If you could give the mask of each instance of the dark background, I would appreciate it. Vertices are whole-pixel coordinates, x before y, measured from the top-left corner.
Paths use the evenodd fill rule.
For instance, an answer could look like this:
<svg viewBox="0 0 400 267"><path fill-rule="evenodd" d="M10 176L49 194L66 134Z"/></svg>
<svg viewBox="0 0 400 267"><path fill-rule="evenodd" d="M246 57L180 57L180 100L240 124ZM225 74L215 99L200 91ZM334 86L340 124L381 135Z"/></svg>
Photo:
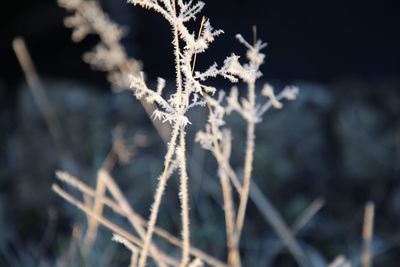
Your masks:
<svg viewBox="0 0 400 267"><path fill-rule="evenodd" d="M251 37L251 25L257 25L260 38L269 43L267 61L265 72L268 78L290 81L300 79L317 81L326 83L342 77L358 77L364 79L386 76L398 77L399 71L399 53L400 42L399 31L400 19L398 6L395 1L355 1L337 2L315 1L262 1L250 0L243 4L242 1L208 1L204 13L211 18L213 25L224 29L226 34L216 42L210 56L219 55L222 59L233 51L238 51L237 47L231 45L236 33ZM15 1L9 2L1 7L1 72L4 80L12 84L21 79L21 74L10 47L11 39L18 35L25 36L34 56L37 60L38 69L45 75L60 76L67 75L81 79L90 79L93 75L80 59L78 51L86 51L85 47L72 45L69 35L70 31L63 27L62 22L65 12L52 1L37 0L39 1ZM157 14L127 6L124 1L112 1L102 0L105 9L113 19L123 25L129 25L133 33L126 41L128 47L136 46L131 54L146 62L146 68L153 76L165 73L158 59L171 60L166 54L169 43L163 41L171 37L168 26ZM168 73L164 76L173 76Z"/></svg>
<svg viewBox="0 0 400 267"><path fill-rule="evenodd" d="M255 166L255 177L264 191L289 223L314 199L322 196L327 204L302 235L300 239L331 261L338 253L351 257L358 254L359 248L363 208L366 201L373 200L377 206L375 251L378 266L398 266L400 209L400 20L398 4L394 1L274 1L266 0L232 1L209 0L203 13L209 17L214 28L223 28L226 33L214 43L206 55L199 56L197 65L201 68L220 61L232 53L243 54L244 50L233 37L239 33L252 40L252 26L257 25L258 37L268 42L266 63L263 67L264 81L270 81L279 88L286 84L298 84L301 89L300 99L280 112L275 112L259 127ZM110 145L109 131L116 122L125 120L135 126L151 129L148 121L140 118L138 109L132 110L122 105L120 114L109 94L109 86L104 73L94 71L82 61L82 54L92 48L99 40L92 36L77 45L70 38L71 31L63 26L63 18L68 14L53 1L9 1L0 7L0 139L0 224L4 218L5 228L14 233L6 241L0 240L0 251L10 243L15 248L40 240L46 228L48 206L65 206L50 190L54 172L59 167L54 160L46 127L24 85L24 78L11 47L12 39L17 36L24 36L40 75L49 89L54 89L54 105L70 127L71 135L79 136L75 142L78 158L95 171ZM128 54L144 62L144 70L152 81L158 76L174 79L173 58L171 51L171 33L167 24L158 14L132 7L121 0L101 0L102 6L112 19L119 23L130 27L130 33L123 41ZM250 203L242 250L248 258L261 259L273 232L259 216L256 208ZM219 231L211 227L223 223L222 217L201 214L201 205L193 208L194 217L202 222L206 238L198 237L212 252L220 241L211 239ZM87 99L87 108L63 113L63 97L68 96L68 87L80 87L78 98ZM73 209L66 216L62 210L58 234L68 237L71 226L69 222L78 213ZM148 186L138 193L137 203L143 204L142 213L146 214L153 187ZM154 144L147 152L143 152L144 164L151 162L160 156L160 147ZM290 256L284 253L277 261L277 266L294 266ZM49 257L56 257L57 249L51 246L46 251ZM219 202L208 197L204 201L218 207ZM128 106L135 102L118 102ZM193 22L193 31L197 30L197 24ZM172 221L164 218L167 226ZM70 83L61 86L58 81ZM30 190L32 195L22 193ZM211 164L208 171L213 172Z"/></svg>

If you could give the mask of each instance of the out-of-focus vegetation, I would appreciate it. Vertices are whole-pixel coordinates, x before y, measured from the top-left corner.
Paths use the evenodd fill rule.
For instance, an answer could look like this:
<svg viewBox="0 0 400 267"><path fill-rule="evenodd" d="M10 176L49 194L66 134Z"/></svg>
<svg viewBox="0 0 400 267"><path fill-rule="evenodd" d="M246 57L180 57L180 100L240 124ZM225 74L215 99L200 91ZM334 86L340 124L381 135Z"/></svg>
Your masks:
<svg viewBox="0 0 400 267"><path fill-rule="evenodd" d="M279 112L271 112L258 131L258 142L255 157L254 178L288 222L293 222L312 200L318 197L325 198L325 206L299 234L301 240L316 253L331 260L338 254L343 254L350 259L359 253L364 204L371 199L376 205L375 230L374 243L375 261L378 265L396 266L399 237L397 229L400 207L399 161L400 97L398 93L398 80L385 80L368 83L352 80L343 80L329 86L300 82L301 92L298 100ZM24 262L18 266L35 266L39 258L51 260L61 255L69 241L77 212L56 198L50 188L54 178L54 170L60 167L56 152L43 119L27 87L23 84L19 89L15 109L3 109L1 119L2 126L1 153L1 223L2 233L1 244L2 266L8 266L13 260L32 259L31 265ZM159 152L163 144L153 129L143 110L128 93L114 94L97 90L90 86L70 81L52 80L45 83L46 91L58 114L67 138L67 147L75 158L79 160L87 171L86 182L93 182L95 171L101 164L111 145L111 128L122 121L127 127L126 137L140 131L147 135L150 141L147 147L140 148L140 157L135 157L130 165L116 167L115 176L136 209L144 214L155 183L146 177L154 177L159 171ZM217 255L223 255L223 229L217 228L223 224L222 202L202 179L194 179L204 174L211 176L216 175L214 163L194 144L193 157L189 164L190 168L199 175L194 176L190 189L192 193L193 237ZM268 247L276 241L276 235L258 213L255 207L250 203L242 247L245 257L256 260L248 266L263 266L262 262L268 260ZM176 183L171 183L166 202L160 221L163 227L174 229L178 223L170 214L177 212ZM284 249L282 254L276 258L276 266L292 266ZM235 149L241 149L243 131L234 131ZM199 122L204 121L206 114L194 114ZM200 158L204 168L196 166ZM98 245L99 253L106 249ZM103 231L105 241L108 233Z"/></svg>

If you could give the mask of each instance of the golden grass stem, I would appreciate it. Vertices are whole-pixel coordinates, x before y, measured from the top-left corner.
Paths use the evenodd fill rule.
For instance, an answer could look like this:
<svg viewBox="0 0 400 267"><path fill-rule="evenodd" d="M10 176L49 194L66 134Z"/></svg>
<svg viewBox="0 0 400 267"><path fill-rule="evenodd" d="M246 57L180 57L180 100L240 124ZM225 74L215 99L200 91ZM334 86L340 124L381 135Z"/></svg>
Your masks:
<svg viewBox="0 0 400 267"><path fill-rule="evenodd" d="M225 167L226 166L225 162L229 160L229 156L224 156L222 152L223 150L221 143L217 139L215 134L216 130L214 125L211 125L211 130L214 134L213 141L213 151L214 155L217 160L219 168L219 175L223 198L226 230L227 240L227 252L228 264L235 266L240 265L240 254L236 245L235 238L235 209L233 201L232 191L232 187L230 183L229 176ZM225 138L230 140L224 140L224 144L231 146L231 137L229 133L229 139L227 135Z"/></svg>
<svg viewBox="0 0 400 267"><path fill-rule="evenodd" d="M325 202L323 198L317 198L310 204L296 220L293 225L292 228L293 233L296 234L317 214L325 204Z"/></svg>
<svg viewBox="0 0 400 267"><path fill-rule="evenodd" d="M113 210L116 213L128 218L129 220L133 220L132 217L139 221L143 226L148 227L148 223L145 219L135 212L133 211L131 215L127 214L117 203L103 195L96 195L96 191L91 188L85 184L75 177L67 175L60 175L61 173L57 177L62 181L77 189L84 194L94 198L98 199ZM226 267L226 265L217 259L211 256L197 248L193 247L190 247L190 252L192 255L201 259L205 262L212 266L222 267ZM172 235L164 229L155 226L154 233L156 234L168 242L177 247L182 248L182 240Z"/></svg>
<svg viewBox="0 0 400 267"><path fill-rule="evenodd" d="M204 24L206 19L205 16L202 16L202 20L201 21L199 30L198 37L200 37ZM193 57L192 69L192 73L194 73L195 68L197 59L197 53L195 53Z"/></svg>
<svg viewBox="0 0 400 267"><path fill-rule="evenodd" d="M238 249L241 235L243 228L249 195L250 191L252 171L253 165L254 152L255 140L255 120L247 120L246 146L245 154L244 169L242 192L240 195L239 207L235 226L236 226L235 243L236 249ZM254 109L255 107L255 82L248 82L248 98L249 106Z"/></svg>
<svg viewBox="0 0 400 267"><path fill-rule="evenodd" d="M179 267L185 267L189 263L190 259L190 252L189 254L190 246L190 234L189 207L188 184L188 180L189 180L187 172L185 152L186 145L185 136L185 131L184 126L181 126L180 135L180 144L178 156L179 157L180 175L180 190L179 190L181 205L182 236L183 244L182 255L182 259Z"/></svg>
<svg viewBox="0 0 400 267"><path fill-rule="evenodd" d="M228 263L233 266L239 266L236 264L240 263L240 255L236 245L235 244L235 238L234 215L234 208L232 196L232 192L230 182L228 176L225 171L221 170L220 173L220 181L223 195L224 205L224 211L226 227L227 241L228 257Z"/></svg>
<svg viewBox="0 0 400 267"><path fill-rule="evenodd" d="M83 244L83 251L86 255L90 252L93 245L96 239L98 230L98 223L93 217L89 216L88 217L88 229L87 229ZM103 196L105 196L104 195L106 191L106 187L103 179L99 172L97 173L96 184L96 195ZM98 215L101 216L103 212L103 208L104 206L102 202L98 199L94 200L93 208L93 212Z"/></svg>
<svg viewBox="0 0 400 267"><path fill-rule="evenodd" d="M101 224L115 233L123 237L139 247L143 247L143 244L141 240L107 219L103 217L96 214L92 211L83 203L77 200L72 196L68 193L62 189L58 185L54 184L52 188L54 192L79 209L88 215L91 216ZM160 251L157 255L150 254L155 260L159 260L164 261L169 264L174 266L178 266L180 264L176 260Z"/></svg>
<svg viewBox="0 0 400 267"><path fill-rule="evenodd" d="M363 240L363 247L361 257L361 266L364 267L372 267L373 254L372 247L373 231L374 217L375 209L374 204L373 202L369 202L366 204L364 217L363 234L362 232Z"/></svg>
<svg viewBox="0 0 400 267"><path fill-rule="evenodd" d="M45 120L51 136L61 156L65 156L64 153L63 138L62 129L58 120L56 114L47 97L45 91L30 55L24 40L22 37L16 37L13 41L12 45L15 53L25 76L27 82L32 93L34 99L37 105Z"/></svg>
<svg viewBox="0 0 400 267"><path fill-rule="evenodd" d="M83 247L82 249L85 254L89 253L96 239L99 225L97 221L92 218L93 217L88 216L88 227L83 243ZM107 156L103 164L103 168L110 172L113 168L116 162L118 157L113 145L112 149ZM100 196L104 196L106 192L106 186L102 175L98 171L96 178L96 195ZM97 198L95 198L93 206L93 211L100 216L101 216L104 207L104 203Z"/></svg>

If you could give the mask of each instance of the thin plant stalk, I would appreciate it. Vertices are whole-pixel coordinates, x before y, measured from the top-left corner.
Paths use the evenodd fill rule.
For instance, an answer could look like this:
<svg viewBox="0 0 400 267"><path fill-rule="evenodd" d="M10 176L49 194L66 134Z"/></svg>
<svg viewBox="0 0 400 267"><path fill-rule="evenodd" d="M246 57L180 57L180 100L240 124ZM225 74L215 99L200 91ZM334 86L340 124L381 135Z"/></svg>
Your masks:
<svg viewBox="0 0 400 267"><path fill-rule="evenodd" d="M69 202L88 215L91 216L100 223L118 235L122 236L136 245L142 248L143 244L142 241L138 238L105 218L96 214L92 211L83 203L79 201L74 198L68 193L62 189L57 185L53 185L52 189L56 193ZM163 253L159 252L156 256L150 253L150 255L156 259L160 259L167 262L169 264L174 266L178 266L180 264L176 260L169 256Z"/></svg>
<svg viewBox="0 0 400 267"><path fill-rule="evenodd" d="M189 247L190 249L190 237L189 214L188 180L189 180L187 172L185 152L186 148L185 134L185 127L183 124L180 128L180 139L179 143L180 147L180 151L178 155L180 164L180 185L179 190L181 205L181 214L182 234L183 244L182 255L182 259L180 265L182 267L186 266L190 260ZM179 36L177 25L172 23L173 31L173 40L175 60L176 76L177 96L182 106L177 109L181 109L186 106L186 99L183 99L183 93L182 78L180 53ZM173 17L177 17L176 0L172 0Z"/></svg>
<svg viewBox="0 0 400 267"><path fill-rule="evenodd" d="M144 267L146 263L149 248L158 216L159 209L161 204L162 197L165 190L168 178L168 172L169 166L172 160L172 158L175 152L176 144L179 133L179 126L175 125L173 129L172 135L168 146L168 150L166 156L165 155L164 169L162 174L159 178L158 184L156 190L153 203L151 207L151 213L149 219L149 223L144 242L141 255L139 259L139 267Z"/></svg>
<svg viewBox="0 0 400 267"><path fill-rule="evenodd" d="M247 120L246 148L245 155L244 169L243 184L242 192L240 196L240 200L236 222L236 243L239 243L244 223L246 210L249 196L251 182L253 158L254 157L255 135L255 124L254 120ZM248 99L250 107L255 108L255 82L249 82L248 85Z"/></svg>
<svg viewBox="0 0 400 267"><path fill-rule="evenodd" d="M313 266L299 243L294 236L292 232L287 224L279 213L269 200L267 199L254 181L251 181L251 191L252 199L258 208L261 214L264 218L272 227L291 253L299 266L304 267L308 267Z"/></svg>
<svg viewBox="0 0 400 267"><path fill-rule="evenodd" d="M220 143L214 134L213 137L213 149L214 155L217 160L219 167L219 174L221 187L223 196L225 221L227 240L228 259L228 263L233 266L237 265L237 263L240 263L240 254L235 243L235 224L234 220L235 214L235 208L233 202L232 191L232 187L230 183L229 176L227 172L223 166L225 166L225 159L229 157L224 157L222 151ZM224 151L228 150L227 145L231 146L231 140L230 135L225 136L225 145L226 143ZM214 125L211 125L211 131L215 133L216 131ZM208 107L210 108L210 104Z"/></svg>
<svg viewBox="0 0 400 267"><path fill-rule="evenodd" d="M240 255L236 245L235 244L235 240L234 236L235 232L234 223L234 209L232 197L232 192L230 182L228 176L225 171L220 171L220 181L223 195L224 203L224 210L226 226L227 239L228 259L228 263L234 267L238 261L240 264Z"/></svg>
<svg viewBox="0 0 400 267"><path fill-rule="evenodd" d="M122 206L118 204L113 200L103 195L97 195L95 190L94 190L82 182L78 179L72 176L59 174L58 178L62 181L75 188L85 195L98 199L105 205L109 207L115 212L125 217L130 221L136 220L140 222L141 225L148 227L148 222L142 217L134 211L128 214L128 213L120 207ZM226 267L226 265L220 261L197 248L190 246L190 253L194 256L201 259L205 262L212 266L221 267ZM156 226L154 229L154 233L168 242L173 245L181 248L183 247L182 240L174 236L165 230ZM112 182L113 180L104 179L107 183L108 188L112 188L114 186L110 186L109 182ZM115 184L115 188L119 187ZM111 192L116 191L112 189Z"/></svg>
<svg viewBox="0 0 400 267"><path fill-rule="evenodd" d="M364 267L372 267L372 241L373 235L374 213L374 205L372 202L368 202L365 208L364 222L363 229L363 246L361 258L361 266Z"/></svg>
<svg viewBox="0 0 400 267"><path fill-rule="evenodd" d="M88 217L88 229L87 229L83 244L83 250L84 254L88 254L90 251L96 239L98 230L98 223L93 217L89 216ZM106 191L106 187L101 175L98 172L96 180L96 195L104 196L104 195ZM104 207L103 203L98 199L94 200L93 208L93 212L98 215L101 216L103 212L103 207Z"/></svg>
<svg viewBox="0 0 400 267"><path fill-rule="evenodd" d="M189 251L190 247L190 242L189 209L188 184L189 177L188 179L185 152L186 143L185 140L185 131L183 125L180 132L180 150L178 154L179 159L180 173L180 193L181 209L182 231L183 248L182 251L182 259L180 265L182 267L186 266L190 260L190 255Z"/></svg>
<svg viewBox="0 0 400 267"><path fill-rule="evenodd" d="M53 108L48 100L43 86L37 73L34 65L27 48L24 40L22 37L18 37L13 40L12 46L20 64L26 78L26 80L32 92L34 100L35 100L44 118L49 129L50 134L55 144L60 151L58 152L63 152L63 147L62 143L63 137L61 127Z"/></svg>
<svg viewBox="0 0 400 267"><path fill-rule="evenodd" d="M100 176L109 190L111 194L116 200L119 206L124 212L126 217L137 232L142 240L144 239L146 232L141 221L139 220L137 215L135 211L131 207L126 199L112 178L106 170L100 170ZM149 250L152 254L158 254L158 248L152 243L150 243Z"/></svg>
<svg viewBox="0 0 400 267"><path fill-rule="evenodd" d="M83 253L88 254L92 247L97 235L98 229L98 222L91 217L88 217L88 229L87 229L83 244ZM117 155L113 147L110 152L107 156L103 164L102 168L110 172L114 166L117 160ZM106 186L102 175L98 171L96 179L96 195L104 196L106 190ZM93 211L97 214L101 215L103 211L104 205L99 199L95 199L93 206Z"/></svg>

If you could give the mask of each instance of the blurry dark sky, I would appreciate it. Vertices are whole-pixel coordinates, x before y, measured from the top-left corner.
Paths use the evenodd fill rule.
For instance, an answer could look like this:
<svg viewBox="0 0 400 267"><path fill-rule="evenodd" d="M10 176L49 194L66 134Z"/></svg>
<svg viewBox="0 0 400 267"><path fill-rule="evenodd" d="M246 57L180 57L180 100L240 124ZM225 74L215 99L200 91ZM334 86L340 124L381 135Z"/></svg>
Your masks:
<svg viewBox="0 0 400 267"><path fill-rule="evenodd" d="M348 1L344 2L330 1L249 0L245 1L233 0L228 1L215 0L206 2L204 14L208 16L215 27L224 29L226 34L217 40L209 52L209 56L201 56L199 60L200 67L215 61L220 62L232 52L241 53L245 52L234 39L235 33L241 33L251 39L251 25L257 25L259 37L268 42L267 55L267 63L264 69L267 78L288 81L301 79L323 82L329 82L344 77L353 77L364 79L379 77L399 77L400 71L400 16L396 1L370 1ZM11 49L11 39L17 35L25 36L35 62L41 74L45 76L67 77L94 82L104 83L103 74L92 72L81 60L81 54L97 42L92 38L79 45L71 43L69 30L63 29L62 20L66 14L64 10L58 7L55 0L24 1L9 1L0 8L1 31L0 40L0 80L4 80L11 85L18 83L22 75ZM132 7L123 0L101 0L103 5L112 18L131 27L131 35L124 41L130 53L145 62L145 70L152 77L159 75L167 78L173 76L173 68L165 68L173 60L170 48L170 31L167 24L158 15Z"/></svg>

